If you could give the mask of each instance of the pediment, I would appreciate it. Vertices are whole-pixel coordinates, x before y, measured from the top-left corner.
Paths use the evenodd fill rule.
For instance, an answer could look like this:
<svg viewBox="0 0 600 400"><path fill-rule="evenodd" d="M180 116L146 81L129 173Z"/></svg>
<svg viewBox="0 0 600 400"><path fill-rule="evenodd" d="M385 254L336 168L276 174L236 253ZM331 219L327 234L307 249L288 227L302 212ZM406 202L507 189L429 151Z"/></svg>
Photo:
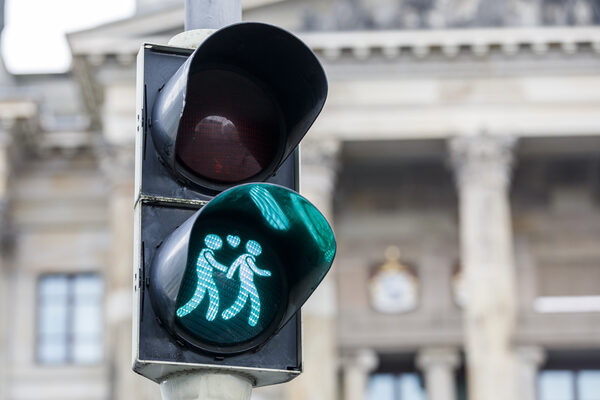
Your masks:
<svg viewBox="0 0 600 400"><path fill-rule="evenodd" d="M121 55L137 53L142 43L151 43L166 44L170 38L184 30L184 5L179 5L136 14L131 17L101 25L90 29L69 33L67 37L73 55L87 55L116 54ZM243 0L243 12L253 12L261 8L270 6L285 2L285 0Z"/></svg>

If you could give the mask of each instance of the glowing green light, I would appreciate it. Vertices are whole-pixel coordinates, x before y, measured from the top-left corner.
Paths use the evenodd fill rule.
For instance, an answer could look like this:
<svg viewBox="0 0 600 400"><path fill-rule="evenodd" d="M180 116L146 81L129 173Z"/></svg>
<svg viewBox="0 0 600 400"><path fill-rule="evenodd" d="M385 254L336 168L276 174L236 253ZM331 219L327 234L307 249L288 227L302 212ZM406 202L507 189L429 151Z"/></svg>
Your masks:
<svg viewBox="0 0 600 400"><path fill-rule="evenodd" d="M215 260L213 251L221 249L223 243L219 236L214 234L208 234L204 241L207 247L201 250L197 263L197 287L191 299L176 311L176 315L181 318L187 315L197 308L202 301L207 290L210 300L206 317L207 321L213 321L217 315L219 304L219 293L213 277L213 267L223 272L227 271L226 278L231 280L238 269L240 285L239 293L235 301L229 308L222 312L222 319L227 320L237 315L245 306L249 296L251 305L248 321L249 326L256 326L260 315L261 304L259 295L254 282L254 274L266 277L271 276L271 272L257 267L254 258L262 253L262 248L258 242L250 239L245 245L247 253L238 256L229 269ZM227 240L231 247L237 247L240 241L238 236L228 235Z"/></svg>
<svg viewBox="0 0 600 400"><path fill-rule="evenodd" d="M266 221L274 228L278 230L288 230L290 227L290 223L288 219L277 202L269 192L268 190L261 186L252 186L249 192L251 198L259 209Z"/></svg>
<svg viewBox="0 0 600 400"><path fill-rule="evenodd" d="M222 246L222 241L218 235L210 234L205 237L204 241L207 247L201 250L196 263L197 281L197 287L191 299L176 311L176 315L181 318L193 311L202 301L207 290L208 292L210 301L206 316L206 320L213 321L217 314L219 306L219 293L215 282L213 278L213 267L224 272L227 270L227 267L217 262L214 256L214 250L219 250Z"/></svg>
<svg viewBox="0 0 600 400"><path fill-rule="evenodd" d="M335 239L332 230L324 217L312 204L297 193L280 186L265 184L249 184L235 187L217 196L202 209L190 235L188 258L177 296L174 315L176 331L201 346L237 349L264 341L295 313L294 307L304 303L330 267L335 254Z"/></svg>
<svg viewBox="0 0 600 400"><path fill-rule="evenodd" d="M226 238L229 245L234 248L237 248L241 241L239 237L240 236L231 235L227 235L227 238Z"/></svg>
<svg viewBox="0 0 600 400"><path fill-rule="evenodd" d="M335 254L335 243L333 243L333 237L330 232L332 232L326 221L317 209L301 197L294 194L289 195L291 196L293 207L320 249L324 250L323 256L326 262L331 262Z"/></svg>
<svg viewBox="0 0 600 400"><path fill-rule="evenodd" d="M238 297L232 306L225 310L222 314L223 319L227 320L238 314L244 308L249 295L251 304L251 309L248 320L249 326L256 326L260 315L261 304L257 290L254 284L254 272L258 275L267 277L272 275L270 271L258 268L255 263L255 257L261 254L262 249L259 243L250 239L245 246L248 253L240 255L233 263L227 274L227 278L231 279L239 267L240 291Z"/></svg>

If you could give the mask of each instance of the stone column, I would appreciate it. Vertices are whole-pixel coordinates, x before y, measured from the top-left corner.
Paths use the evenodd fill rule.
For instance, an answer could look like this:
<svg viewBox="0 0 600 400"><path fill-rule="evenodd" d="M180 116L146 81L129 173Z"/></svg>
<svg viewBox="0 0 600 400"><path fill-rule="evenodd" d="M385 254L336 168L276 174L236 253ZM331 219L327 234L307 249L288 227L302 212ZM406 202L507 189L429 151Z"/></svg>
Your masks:
<svg viewBox="0 0 600 400"><path fill-rule="evenodd" d="M110 252L105 271L105 344L106 348L105 352L110 370L110 399L121 400L133 398L140 399L161 399L158 385L134 373L131 369L132 320L133 272L133 216L134 194L134 151L133 144L107 145L101 155L101 165L110 186L109 197L109 227L111 238Z"/></svg>
<svg viewBox="0 0 600 400"><path fill-rule="evenodd" d="M10 132L10 128L0 126L0 365L5 366L0 368L0 400L7 399L7 374L10 367L6 368L11 361L7 359L8 347L8 319L9 313L8 306L12 303L8 297L8 289L9 285L8 280L7 261L7 245L6 240L8 236L9 225L7 219L9 199L8 187L11 168L11 148L12 138Z"/></svg>
<svg viewBox="0 0 600 400"><path fill-rule="evenodd" d="M110 383L111 399L124 399L123 393L126 389L129 372L126 367L132 363L127 359L131 357L130 339L125 335L130 334L131 325L132 301L131 287L132 251L133 241L130 235L133 230L132 224L133 184L133 156L128 157L126 147L107 146L101 156L101 165L105 176L109 183L108 216L110 239L111 244L105 271L105 348L105 352L110 370Z"/></svg>
<svg viewBox="0 0 600 400"><path fill-rule="evenodd" d="M351 355L344 357L342 361L343 377L343 400L365 400L367 392L369 377L371 373L378 365L378 359L377 355L373 350L365 349L360 349Z"/></svg>
<svg viewBox="0 0 600 400"><path fill-rule="evenodd" d="M304 373L286 386L288 400L334 400L338 398L337 375L338 357L337 353L336 316L337 311L334 272L333 268L302 309L303 323L303 357ZM332 226L332 196L336 178L337 158L339 143L334 140L318 140L307 138L302 142L301 151L301 174L300 193L313 203L324 215Z"/></svg>
<svg viewBox="0 0 600 400"><path fill-rule="evenodd" d="M538 372L539 368L545 360L546 356L545 351L542 347L536 346L522 346L517 349L518 369L518 400L537 400Z"/></svg>
<svg viewBox="0 0 600 400"><path fill-rule="evenodd" d="M464 311L465 341L469 395L470 399L501 400L517 398L516 385L515 351L512 344L515 329L516 303L511 215L508 195L512 158L512 149L515 142L512 138L482 135L473 137L458 137L451 140L449 146L457 181L459 201L461 262L463 267L467 299Z"/></svg>
<svg viewBox="0 0 600 400"><path fill-rule="evenodd" d="M425 348L418 353L416 361L417 367L423 371L425 378L425 385L428 400L456 400L456 392L457 394L454 370L458 367L460 360L458 350L454 348L442 347L436 348Z"/></svg>

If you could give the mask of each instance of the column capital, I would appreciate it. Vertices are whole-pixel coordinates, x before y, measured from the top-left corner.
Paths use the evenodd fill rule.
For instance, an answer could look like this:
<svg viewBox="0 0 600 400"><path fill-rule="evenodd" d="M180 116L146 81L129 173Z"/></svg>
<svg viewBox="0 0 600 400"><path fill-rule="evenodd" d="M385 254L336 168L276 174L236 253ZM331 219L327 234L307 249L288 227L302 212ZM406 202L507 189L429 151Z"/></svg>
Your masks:
<svg viewBox="0 0 600 400"><path fill-rule="evenodd" d="M513 150L517 141L514 136L494 136L483 134L475 136L461 136L450 139L448 145L452 164L457 182L460 186L469 185L499 187L506 187L510 181L510 174L513 163Z"/></svg>
<svg viewBox="0 0 600 400"><path fill-rule="evenodd" d="M379 357L375 351L371 349L361 348L345 354L342 358L342 366L358 369L365 373L370 373L378 367L379 363Z"/></svg>
<svg viewBox="0 0 600 400"><path fill-rule="evenodd" d="M0 148L5 148L10 146L13 142L14 138L13 139L12 128L8 126L0 121Z"/></svg>
<svg viewBox="0 0 600 400"><path fill-rule="evenodd" d="M543 347L539 346L531 345L525 346L518 346L516 350L518 358L522 362L533 366L538 367L543 364L546 359L546 351Z"/></svg>
<svg viewBox="0 0 600 400"><path fill-rule="evenodd" d="M340 140L333 138L319 139L315 138L309 137L301 142L301 161L303 166L318 166L337 171L339 158L339 152L341 147Z"/></svg>
<svg viewBox="0 0 600 400"><path fill-rule="evenodd" d="M309 137L302 142L301 153L301 171L300 175L301 179L300 189L302 194L319 208L325 217L331 220L332 215L333 195L339 164L340 141L336 139L328 138L319 140L319 139Z"/></svg>
<svg viewBox="0 0 600 400"><path fill-rule="evenodd" d="M416 359L416 364L419 369L424 370L437 366L442 366L454 369L454 368L458 367L460 360L459 352L457 348L451 347L432 347L421 349L418 353Z"/></svg>

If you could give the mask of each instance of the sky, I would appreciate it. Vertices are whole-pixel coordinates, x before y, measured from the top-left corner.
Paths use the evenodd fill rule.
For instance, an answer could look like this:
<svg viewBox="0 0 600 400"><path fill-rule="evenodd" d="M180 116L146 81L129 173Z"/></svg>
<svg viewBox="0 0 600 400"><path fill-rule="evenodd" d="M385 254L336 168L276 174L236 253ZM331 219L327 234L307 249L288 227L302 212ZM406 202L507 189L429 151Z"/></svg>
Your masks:
<svg viewBox="0 0 600 400"><path fill-rule="evenodd" d="M6 25L2 35L2 53L6 67L11 73L20 74L59 72L64 72L68 70L71 58L66 40L65 33L86 29L114 20L125 18L133 14L135 7L135 0L6 0L5 21Z"/></svg>

